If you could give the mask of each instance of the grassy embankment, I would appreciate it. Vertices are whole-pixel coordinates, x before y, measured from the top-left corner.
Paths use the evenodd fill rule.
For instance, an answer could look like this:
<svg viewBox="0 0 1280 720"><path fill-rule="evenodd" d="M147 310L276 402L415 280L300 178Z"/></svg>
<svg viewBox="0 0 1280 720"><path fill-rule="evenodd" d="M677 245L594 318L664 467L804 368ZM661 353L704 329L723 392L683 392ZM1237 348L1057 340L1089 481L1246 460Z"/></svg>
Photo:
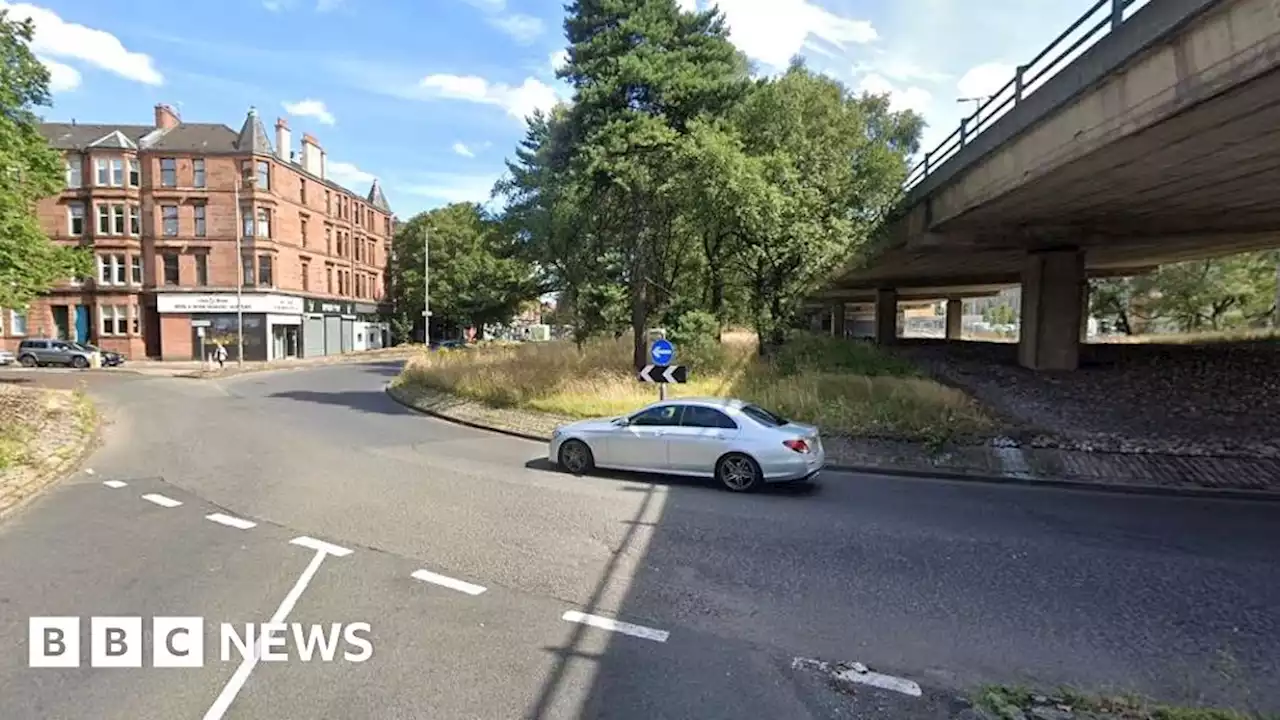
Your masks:
<svg viewBox="0 0 1280 720"><path fill-rule="evenodd" d="M729 334L718 348L699 360L677 359L690 365L690 383L672 387L671 396L731 396L754 402L797 420L814 423L828 431L865 436L906 438L936 442L959 435L980 435L991 431L996 423L969 396L921 376L913 366L870 345L802 335L768 360L757 358L754 336ZM547 412L572 417L610 416L628 412L657 399L655 386L638 382L630 369L631 347L629 339L589 342L580 353L568 342L531 343L425 353L409 362L399 382L446 392L497 407Z"/></svg>

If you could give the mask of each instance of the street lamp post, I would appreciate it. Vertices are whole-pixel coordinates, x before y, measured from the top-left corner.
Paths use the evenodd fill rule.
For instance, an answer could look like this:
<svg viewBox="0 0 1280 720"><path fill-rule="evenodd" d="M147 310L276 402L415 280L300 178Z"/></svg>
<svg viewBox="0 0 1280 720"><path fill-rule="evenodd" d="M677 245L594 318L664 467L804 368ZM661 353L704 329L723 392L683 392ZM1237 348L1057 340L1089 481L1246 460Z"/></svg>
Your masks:
<svg viewBox="0 0 1280 720"><path fill-rule="evenodd" d="M423 225L422 230L422 344L431 348L431 231Z"/></svg>

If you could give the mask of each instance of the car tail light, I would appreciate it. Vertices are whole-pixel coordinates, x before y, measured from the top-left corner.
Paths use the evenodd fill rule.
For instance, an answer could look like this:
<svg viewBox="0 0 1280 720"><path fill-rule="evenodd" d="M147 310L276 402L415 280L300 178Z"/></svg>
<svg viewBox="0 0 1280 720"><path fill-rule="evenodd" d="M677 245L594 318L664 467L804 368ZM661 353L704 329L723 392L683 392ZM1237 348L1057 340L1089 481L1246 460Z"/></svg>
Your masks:
<svg viewBox="0 0 1280 720"><path fill-rule="evenodd" d="M784 445L795 452L800 453L806 453L809 451L809 447L805 440L801 439L792 439L783 441Z"/></svg>

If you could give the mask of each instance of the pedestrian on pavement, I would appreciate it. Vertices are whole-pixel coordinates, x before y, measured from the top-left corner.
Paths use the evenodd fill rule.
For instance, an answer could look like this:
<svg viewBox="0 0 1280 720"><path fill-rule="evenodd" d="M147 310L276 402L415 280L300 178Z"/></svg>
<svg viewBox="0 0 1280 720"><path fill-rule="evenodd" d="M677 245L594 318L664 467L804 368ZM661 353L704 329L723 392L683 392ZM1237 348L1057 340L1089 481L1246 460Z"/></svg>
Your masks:
<svg viewBox="0 0 1280 720"><path fill-rule="evenodd" d="M227 351L225 346L220 341L216 341L215 345L214 356L218 364L220 369L224 368L225 362L227 358Z"/></svg>

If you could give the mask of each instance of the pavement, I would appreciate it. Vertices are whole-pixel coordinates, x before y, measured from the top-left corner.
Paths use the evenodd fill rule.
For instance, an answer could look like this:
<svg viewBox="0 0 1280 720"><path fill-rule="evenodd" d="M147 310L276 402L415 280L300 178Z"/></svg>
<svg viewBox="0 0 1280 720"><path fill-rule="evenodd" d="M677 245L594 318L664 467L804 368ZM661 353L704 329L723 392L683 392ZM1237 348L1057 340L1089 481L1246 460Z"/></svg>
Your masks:
<svg viewBox="0 0 1280 720"><path fill-rule="evenodd" d="M1280 710L1280 559L1275 552L1280 504L1169 498L829 473L813 488L737 496L696 481L638 476L571 477L548 468L544 445L449 424L405 409L382 393L399 363L379 362L203 380L89 372L75 378L98 401L107 422L103 443L82 469L0 525L0 642L0 694L3 718L163 718L944 718L959 707L955 697L988 682L1139 692L1175 702L1208 702L1265 711ZM220 623L265 623L271 620L312 625L367 623L372 655L360 662L360 644L339 641L333 661L304 662L290 639L287 661L243 662L233 647L221 658ZM90 668L90 616L141 616L143 668ZM28 668L30 617L81 617L80 668ZM205 628L202 668L153 668L153 617L199 617ZM808 659L863 663L879 673L920 685L921 696L831 683ZM37 372L32 383L71 382Z"/></svg>

